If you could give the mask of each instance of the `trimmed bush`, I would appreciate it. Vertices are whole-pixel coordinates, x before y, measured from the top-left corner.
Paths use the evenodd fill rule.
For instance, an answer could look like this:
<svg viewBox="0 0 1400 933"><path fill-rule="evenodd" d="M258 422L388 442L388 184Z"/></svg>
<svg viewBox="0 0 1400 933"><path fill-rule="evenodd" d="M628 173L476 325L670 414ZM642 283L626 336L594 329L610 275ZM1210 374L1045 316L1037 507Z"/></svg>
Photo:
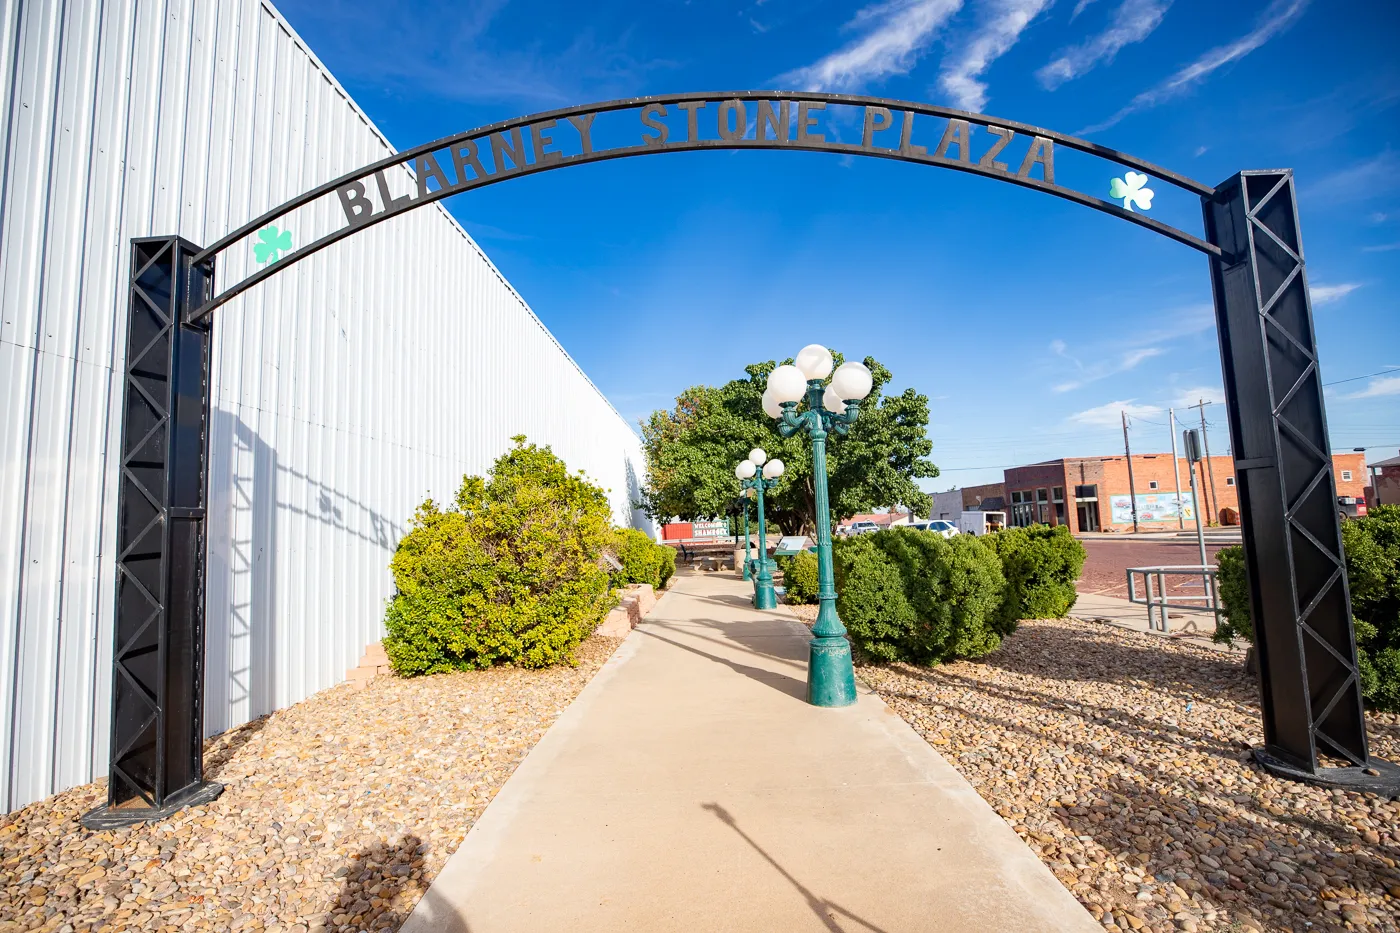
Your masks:
<svg viewBox="0 0 1400 933"><path fill-rule="evenodd" d="M612 582L615 587L633 583L649 584L660 590L674 573L676 553L673 548L655 542L645 533L636 529L619 529L614 532L610 548L623 567L612 575Z"/></svg>
<svg viewBox="0 0 1400 933"><path fill-rule="evenodd" d="M1221 549L1216 555L1217 573L1217 584L1223 616L1212 637L1217 643L1232 644L1235 639L1241 639L1252 644L1254 637L1250 611L1250 600L1243 549L1240 545Z"/></svg>
<svg viewBox="0 0 1400 933"><path fill-rule="evenodd" d="M787 601L796 604L809 604L817 601L819 590L819 574L817 554L805 550L783 560L783 582Z"/></svg>
<svg viewBox="0 0 1400 933"><path fill-rule="evenodd" d="M1063 525L1054 527L1039 524L1021 528L1009 528L983 537L1000 557L1006 581L1006 594L1003 606L1006 622L1012 625L1021 620L1065 617L1077 599L1075 585L1081 574L1086 555L1083 547Z"/></svg>
<svg viewBox="0 0 1400 933"><path fill-rule="evenodd" d="M905 594L905 579L899 566L876 546L874 539L879 533L833 541L833 557L838 596L837 608L853 645L874 658L889 661L904 659L917 618Z"/></svg>
<svg viewBox="0 0 1400 933"><path fill-rule="evenodd" d="M517 436L514 447L495 462L488 477L465 476L453 507L444 511L430 499L419 507L390 564L397 589L387 606L385 649L395 673L413 675L486 667L502 662L533 668L570 660L573 649L594 630L609 605L609 579L598 560L610 539L611 510L604 492L578 474L571 474L551 449L530 444Z"/></svg>
<svg viewBox="0 0 1400 933"><path fill-rule="evenodd" d="M949 539L910 529L892 529L837 542L834 552L837 560L838 609L855 645L876 658L926 663L982 656L996 649L1009 629L1001 615L1006 582L996 552L980 538L962 535Z"/></svg>
<svg viewBox="0 0 1400 933"><path fill-rule="evenodd" d="M1379 506L1367 516L1342 522L1342 539L1351 598L1363 697L1369 706L1388 712L1400 712L1400 506ZM1242 547L1223 548L1216 556L1224 622L1217 630L1215 640L1229 643L1234 637L1252 642L1254 634L1249 609L1248 583Z"/></svg>

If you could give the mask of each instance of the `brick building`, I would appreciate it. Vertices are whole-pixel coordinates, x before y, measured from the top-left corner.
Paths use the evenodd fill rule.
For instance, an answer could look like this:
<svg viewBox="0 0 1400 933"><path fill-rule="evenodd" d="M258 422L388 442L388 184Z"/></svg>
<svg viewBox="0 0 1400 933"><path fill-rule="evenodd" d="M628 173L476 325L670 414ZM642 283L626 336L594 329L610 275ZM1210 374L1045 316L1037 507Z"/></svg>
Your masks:
<svg viewBox="0 0 1400 933"><path fill-rule="evenodd" d="M1004 481L1009 525L1026 525L1037 523L1068 525L1071 531L1132 531L1133 523L1127 460L1123 455L1053 460L1005 470ZM1186 524L1194 525L1190 493L1190 467L1185 458L1179 458L1181 497L1177 499L1173 457L1169 454L1135 454L1131 459L1139 529L1152 530L1176 529L1179 515ZM1213 523L1220 523L1222 510L1239 510L1232 457L1216 456L1197 464L1197 491L1202 512ZM1333 454L1338 496L1363 497L1368 480L1362 453ZM1212 495L1211 472L1215 481Z"/></svg>

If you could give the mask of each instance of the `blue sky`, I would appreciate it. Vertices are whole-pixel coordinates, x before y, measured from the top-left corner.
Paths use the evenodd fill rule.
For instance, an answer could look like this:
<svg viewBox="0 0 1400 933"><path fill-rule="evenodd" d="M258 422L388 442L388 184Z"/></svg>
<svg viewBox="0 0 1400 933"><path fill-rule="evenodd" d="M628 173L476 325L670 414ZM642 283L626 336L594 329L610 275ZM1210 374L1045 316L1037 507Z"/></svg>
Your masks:
<svg viewBox="0 0 1400 933"><path fill-rule="evenodd" d="M456 196L446 202L587 373L630 421L668 403L685 386L739 377L746 362L790 356L809 341L880 359L894 372L894 389L913 386L931 397L936 489L1000 479L1002 467L1055 457L1121 453L1120 408L1130 412L1134 451L1168 450L1167 407L1220 399L1220 370L1204 256L1107 215L1012 185L926 166L802 152L700 152L606 162L536 175ZM1400 432L1400 153L1400 3L1329 0L899 0L865 4L819 0L413 3L282 0L282 12L395 145L402 148L501 119L578 103L656 93L771 88L816 89L928 101L1085 136L1212 185L1245 168L1294 167L1324 375L1328 396L1334 450L1368 446L1372 460L1395 455ZM1198 233L1196 207L1179 197L1153 213ZM1212 453L1228 449L1222 405L1207 406Z"/></svg>

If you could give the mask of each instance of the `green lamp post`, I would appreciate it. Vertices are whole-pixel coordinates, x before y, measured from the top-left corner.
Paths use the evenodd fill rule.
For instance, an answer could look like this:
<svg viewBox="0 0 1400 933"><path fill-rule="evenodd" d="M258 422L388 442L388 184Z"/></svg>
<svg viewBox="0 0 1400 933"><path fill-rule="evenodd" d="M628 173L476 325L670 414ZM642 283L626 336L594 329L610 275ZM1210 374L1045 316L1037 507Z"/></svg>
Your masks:
<svg viewBox="0 0 1400 933"><path fill-rule="evenodd" d="M742 572L742 580L752 580L751 555L751 543L748 520L748 506L749 500L754 494L752 490L744 490L744 495L740 496L739 501L743 516L743 534L745 543L744 554L744 560Z"/></svg>
<svg viewBox="0 0 1400 933"><path fill-rule="evenodd" d="M815 494L819 579L819 612L811 634L807 697L810 704L823 707L842 707L855 703L856 697L850 645L836 609L825 445L829 431L844 435L858 416L860 402L869 394L874 380L865 365L849 361L832 372L833 358L826 348L816 344L805 347L796 357L796 365L780 365L769 375L763 401L765 412L779 421L778 432L786 438L803 431L811 438ZM808 409L798 414L796 405L805 398ZM829 374L832 382L824 388L824 381Z"/></svg>
<svg viewBox="0 0 1400 933"><path fill-rule="evenodd" d="M776 608L776 595L773 588L772 574L766 548L766 525L764 511L764 491L775 487L785 468L781 460L768 460L766 453L760 447L750 451L748 458L736 466L735 475L739 479L743 490L755 490L757 497L757 506L759 541L757 564L757 573L754 577L754 589L753 604L758 609L764 610Z"/></svg>

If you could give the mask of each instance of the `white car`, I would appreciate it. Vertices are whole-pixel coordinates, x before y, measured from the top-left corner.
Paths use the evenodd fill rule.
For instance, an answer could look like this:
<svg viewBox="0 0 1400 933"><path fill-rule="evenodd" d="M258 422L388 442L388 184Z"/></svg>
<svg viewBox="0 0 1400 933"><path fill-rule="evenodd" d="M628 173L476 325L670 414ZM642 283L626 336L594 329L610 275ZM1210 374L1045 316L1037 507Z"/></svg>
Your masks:
<svg viewBox="0 0 1400 933"><path fill-rule="evenodd" d="M931 520L926 522L915 522L910 526L917 530L934 532L945 538L949 538L958 534L959 530L953 522L945 520Z"/></svg>
<svg viewBox="0 0 1400 933"><path fill-rule="evenodd" d="M880 530L880 526L876 523L872 521L858 521L849 526L847 533L848 536L855 536Z"/></svg>

